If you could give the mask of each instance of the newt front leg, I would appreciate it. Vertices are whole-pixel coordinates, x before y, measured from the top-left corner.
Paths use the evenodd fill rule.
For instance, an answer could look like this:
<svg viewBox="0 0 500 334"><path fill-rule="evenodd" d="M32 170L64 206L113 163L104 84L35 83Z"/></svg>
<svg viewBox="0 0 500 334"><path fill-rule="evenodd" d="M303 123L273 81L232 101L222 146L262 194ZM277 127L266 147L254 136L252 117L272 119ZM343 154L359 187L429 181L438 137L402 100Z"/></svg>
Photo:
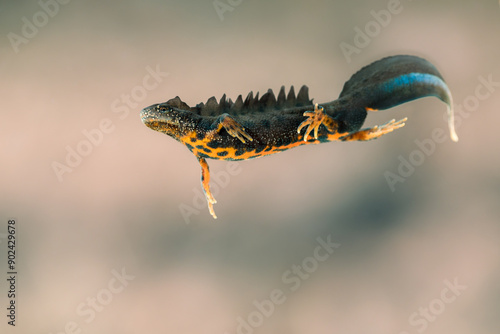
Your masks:
<svg viewBox="0 0 500 334"><path fill-rule="evenodd" d="M220 115L212 125L212 129L207 134L207 138L212 138L218 135L221 130L225 129L229 135L239 139L242 143L246 143L246 141L253 141L253 138L247 133L242 125L235 120L228 114L226 113ZM217 202L211 192L209 183L210 179L210 173L208 164L205 159L201 157L197 157L202 170L201 181L202 188L205 194L209 211L215 220L217 217L214 211L213 205Z"/></svg>
<svg viewBox="0 0 500 334"><path fill-rule="evenodd" d="M217 202L213 196L210 190L209 182L210 180L210 173L208 164L205 159L201 157L197 157L201 167L201 183L207 202L209 211L215 220L217 217L214 212L213 205Z"/></svg>
<svg viewBox="0 0 500 334"><path fill-rule="evenodd" d="M243 126L235 120L228 114L224 113L218 117L216 121L212 125L213 129L208 133L208 137L212 137L219 133L223 127L230 135L239 139L242 143L246 143L246 140L253 141L253 138L247 134Z"/></svg>

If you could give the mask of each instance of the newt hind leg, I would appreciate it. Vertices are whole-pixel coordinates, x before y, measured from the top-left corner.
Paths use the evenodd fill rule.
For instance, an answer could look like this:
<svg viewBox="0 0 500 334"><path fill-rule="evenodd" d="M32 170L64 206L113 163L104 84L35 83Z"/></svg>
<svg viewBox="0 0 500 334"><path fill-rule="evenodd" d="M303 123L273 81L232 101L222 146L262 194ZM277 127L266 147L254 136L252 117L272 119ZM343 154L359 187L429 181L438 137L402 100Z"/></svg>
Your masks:
<svg viewBox="0 0 500 334"><path fill-rule="evenodd" d="M351 133L347 135L340 138L340 140L345 141L366 141L378 138L385 134L386 134L404 126L407 119L407 117L398 121L392 120L385 124L380 126L375 126L371 128L364 129L357 131Z"/></svg>
<svg viewBox="0 0 500 334"><path fill-rule="evenodd" d="M322 124L326 127L329 132L336 132L338 128L337 120L336 121L324 112L324 107L318 107L318 104L316 102L314 111L307 111L303 113L303 116L309 117L301 123L297 129L297 133L300 133L303 127L307 126L303 139L306 142L310 133L314 130L314 139L318 139L318 132L319 128Z"/></svg>
<svg viewBox="0 0 500 334"><path fill-rule="evenodd" d="M202 173L201 176L201 184L206 198L209 211L215 220L217 217L214 211L213 206L217 201L215 199L210 190L209 182L210 180L210 173L208 164L204 158L198 157L198 160L200 164Z"/></svg>

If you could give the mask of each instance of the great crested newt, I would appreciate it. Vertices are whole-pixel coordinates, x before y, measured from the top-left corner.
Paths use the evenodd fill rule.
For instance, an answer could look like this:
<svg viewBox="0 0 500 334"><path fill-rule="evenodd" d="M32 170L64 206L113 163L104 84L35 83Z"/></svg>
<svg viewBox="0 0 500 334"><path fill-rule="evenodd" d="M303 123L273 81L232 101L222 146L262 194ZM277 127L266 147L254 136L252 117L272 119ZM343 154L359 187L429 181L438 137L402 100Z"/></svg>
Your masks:
<svg viewBox="0 0 500 334"><path fill-rule="evenodd" d="M224 94L218 103L215 97L209 98L207 102L191 107L181 100L178 96L163 103L155 104L145 108L140 113L142 121L149 128L167 134L183 144L195 155L201 166L201 182L211 215L216 218L213 207L216 201L210 190L209 184L210 176L207 158L222 160L245 160L269 155L307 144L316 144L334 141L365 141L377 138L396 129L403 127L407 118L396 121L392 120L383 125L361 129L368 112L387 109L412 100L429 96L435 96L448 105L448 124L452 141L458 141L454 126L452 95L442 76L434 66L426 60L415 56L399 55L381 59L363 68L356 73L345 83L338 99L331 102L316 104L308 97L308 86L303 86L296 95L292 85L287 95L283 86L276 97L271 89L260 97L258 92L254 97L251 91L244 100L240 94L234 102Z"/></svg>

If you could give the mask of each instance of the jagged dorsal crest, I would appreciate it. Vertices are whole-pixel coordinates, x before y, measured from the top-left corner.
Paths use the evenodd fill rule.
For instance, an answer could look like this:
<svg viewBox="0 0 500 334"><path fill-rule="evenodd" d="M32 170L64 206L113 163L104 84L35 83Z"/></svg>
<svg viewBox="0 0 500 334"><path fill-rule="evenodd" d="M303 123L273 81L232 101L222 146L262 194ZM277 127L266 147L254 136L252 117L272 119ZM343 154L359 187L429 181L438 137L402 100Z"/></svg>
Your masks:
<svg viewBox="0 0 500 334"><path fill-rule="evenodd" d="M270 89L259 98L259 93L257 92L254 97L253 92L248 93L245 99L240 94L234 102L230 99L226 99L226 94L223 95L218 102L214 96L209 98L206 103L199 103L194 107L190 107L177 96L165 103L168 105L183 110L188 110L202 116L214 116L226 113L237 115L260 112L265 112L275 110L311 105L313 104L312 99L309 100L308 87L303 85L296 96L294 88L292 85L287 95L285 92L285 87L282 86L276 98L274 92Z"/></svg>

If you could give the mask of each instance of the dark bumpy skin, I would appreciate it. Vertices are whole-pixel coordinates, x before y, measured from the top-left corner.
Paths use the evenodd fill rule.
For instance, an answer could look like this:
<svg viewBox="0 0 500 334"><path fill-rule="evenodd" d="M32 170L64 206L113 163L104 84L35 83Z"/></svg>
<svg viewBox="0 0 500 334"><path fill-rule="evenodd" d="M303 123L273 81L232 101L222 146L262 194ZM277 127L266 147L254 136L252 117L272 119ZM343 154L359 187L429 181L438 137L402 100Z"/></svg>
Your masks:
<svg viewBox="0 0 500 334"><path fill-rule="evenodd" d="M287 95L283 86L276 98L271 89L260 98L258 92L254 98L252 91L244 101L241 95L233 102L224 95L218 103L214 97L191 108L178 97L172 99L164 103L156 104L143 109L140 114L144 124L154 130L165 133L187 146L198 159L202 168L202 185L206 195L210 212L216 218L213 208L215 201L209 190L209 169L205 158L225 160L244 160L276 153L298 146L333 141L369 140L374 139L403 126L406 118L396 122L392 120L384 125L360 130L369 111L386 109L416 99L428 96L436 96L448 105L450 134L454 142L458 140L453 125L452 96L444 80L433 65L424 59L413 56L394 56L379 60L361 69L346 82L338 99L331 102L316 105L308 98L308 88L304 85L296 96L293 85Z"/></svg>

